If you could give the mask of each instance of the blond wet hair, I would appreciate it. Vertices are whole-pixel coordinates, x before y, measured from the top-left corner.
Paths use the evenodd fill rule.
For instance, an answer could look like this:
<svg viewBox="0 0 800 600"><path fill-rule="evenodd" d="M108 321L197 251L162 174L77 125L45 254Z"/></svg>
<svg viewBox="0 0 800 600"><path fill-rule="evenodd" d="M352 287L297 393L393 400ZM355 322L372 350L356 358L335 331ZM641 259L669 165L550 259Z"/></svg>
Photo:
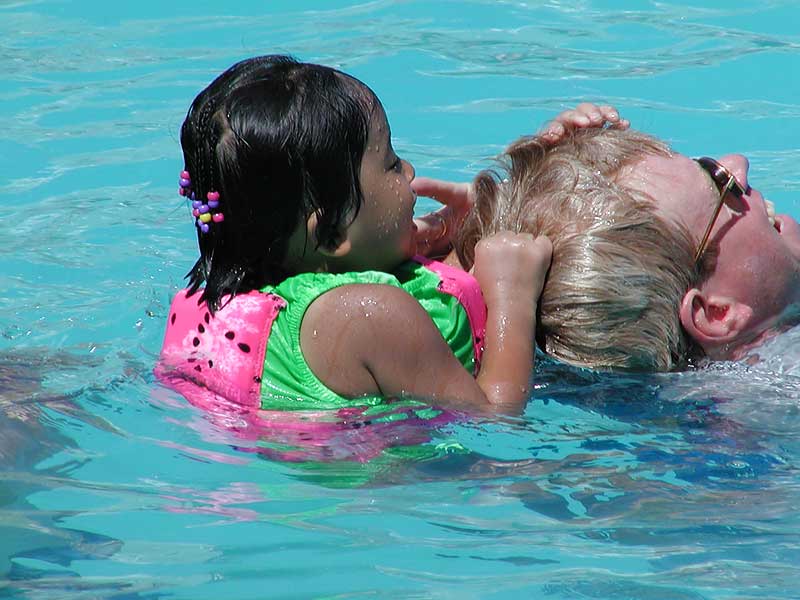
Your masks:
<svg viewBox="0 0 800 600"><path fill-rule="evenodd" d="M539 305L539 316L536 338L540 347L551 355L569 363L585 367L665 371L685 366L691 343L680 325L679 308L683 296L700 275L693 259L695 241L685 227L659 217L653 198L626 185L621 173L648 155L668 156L672 153L665 143L638 131L609 129L580 129L555 145L533 135L516 140L501 157L499 169L482 171L475 179L476 202L454 245L463 265L471 266L477 241L502 229L548 236L553 243L553 259Z"/></svg>

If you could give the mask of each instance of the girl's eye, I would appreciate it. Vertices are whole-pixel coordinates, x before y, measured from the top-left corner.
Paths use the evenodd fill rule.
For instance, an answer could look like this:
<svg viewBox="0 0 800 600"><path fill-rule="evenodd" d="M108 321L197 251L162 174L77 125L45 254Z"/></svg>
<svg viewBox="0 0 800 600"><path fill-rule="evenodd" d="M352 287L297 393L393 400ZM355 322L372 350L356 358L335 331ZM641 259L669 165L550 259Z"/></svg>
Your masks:
<svg viewBox="0 0 800 600"><path fill-rule="evenodd" d="M397 158L395 162L392 164L391 169L398 173L402 172L402 162L400 158Z"/></svg>

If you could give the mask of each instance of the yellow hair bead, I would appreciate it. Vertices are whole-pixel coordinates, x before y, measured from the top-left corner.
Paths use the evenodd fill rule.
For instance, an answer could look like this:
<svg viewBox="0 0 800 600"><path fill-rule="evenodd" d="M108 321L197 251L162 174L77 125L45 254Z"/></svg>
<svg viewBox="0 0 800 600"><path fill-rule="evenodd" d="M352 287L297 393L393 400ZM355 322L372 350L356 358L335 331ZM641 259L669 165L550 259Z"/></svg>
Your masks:
<svg viewBox="0 0 800 600"><path fill-rule="evenodd" d="M209 223L212 219L212 217L210 213L204 213L199 215L199 220L204 223Z"/></svg>

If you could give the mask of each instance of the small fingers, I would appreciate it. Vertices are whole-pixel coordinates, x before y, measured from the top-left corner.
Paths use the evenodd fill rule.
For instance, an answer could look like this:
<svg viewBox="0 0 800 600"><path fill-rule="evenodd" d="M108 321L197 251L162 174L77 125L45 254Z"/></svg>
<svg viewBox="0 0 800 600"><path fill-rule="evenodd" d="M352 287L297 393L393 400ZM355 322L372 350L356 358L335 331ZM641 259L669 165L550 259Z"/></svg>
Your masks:
<svg viewBox="0 0 800 600"><path fill-rule="evenodd" d="M541 137L548 141L556 141L561 139L567 131L564 126L559 120L553 120L545 126L540 134Z"/></svg>
<svg viewBox="0 0 800 600"><path fill-rule="evenodd" d="M546 235L541 235L537 237L530 233L524 232L517 233L505 232L501 232L499 235L504 242L511 245L525 248L535 260L548 267L551 261L553 248L552 243Z"/></svg>
<svg viewBox="0 0 800 600"><path fill-rule="evenodd" d="M596 107L599 112L604 120L611 123L615 123L619 121L619 115L617 110L613 107L609 105L600 105L602 106Z"/></svg>
<svg viewBox="0 0 800 600"><path fill-rule="evenodd" d="M551 241L545 236L540 236L534 241L535 253L539 259L541 267L545 272L549 268L552 261L553 251L553 246Z"/></svg>
<svg viewBox="0 0 800 600"><path fill-rule="evenodd" d="M588 114L579 109L585 105L580 105L579 108L562 111L551 121L544 126L539 135L542 140L551 144L556 144L571 130L593 126L593 124Z"/></svg>
<svg viewBox="0 0 800 600"><path fill-rule="evenodd" d="M589 106L594 106L584 103L573 109L566 110L557 115L554 120L568 126L576 127L589 126L592 122L592 115L594 114L598 120L600 117L599 112L593 113L588 109Z"/></svg>
<svg viewBox="0 0 800 600"><path fill-rule="evenodd" d="M411 181L411 189L419 196L427 197L438 201L439 197L448 195L448 188L455 184L446 181L424 177L418 177Z"/></svg>
<svg viewBox="0 0 800 600"><path fill-rule="evenodd" d="M581 103L576 107L575 111L586 116L589 120L592 126L607 124L614 126L618 126L625 122L625 127L629 126L629 122L625 119L621 119L619 113L616 108L610 105L596 105L593 103Z"/></svg>
<svg viewBox="0 0 800 600"><path fill-rule="evenodd" d="M630 121L620 118L618 111L611 105L598 105L588 102L584 102L575 107L561 112L541 130L539 136L547 142L552 143L560 141L568 131L585 128L596 127L601 127L607 124L611 127L619 129L627 129L630 125Z"/></svg>
<svg viewBox="0 0 800 600"><path fill-rule="evenodd" d="M551 240L545 235L537 236L533 242L537 249L541 251L548 256L552 255L553 246Z"/></svg>
<svg viewBox="0 0 800 600"><path fill-rule="evenodd" d="M543 235L536 237L531 233L527 232L514 232L506 230L502 230L482 239L476 244L476 249L485 249L502 247L519 248L524 248L538 254L546 255L548 259L552 252L552 244L549 239Z"/></svg>
<svg viewBox="0 0 800 600"><path fill-rule="evenodd" d="M618 129L627 129L631 126L629 120L621 118L617 110L613 106L607 105L603 105L598 108L604 121L610 124L611 127Z"/></svg>
<svg viewBox="0 0 800 600"><path fill-rule="evenodd" d="M575 112L584 117L581 121L581 124L585 123L594 126L600 125L605 121L605 116L601 108L592 103L586 102L580 104L576 107Z"/></svg>
<svg viewBox="0 0 800 600"><path fill-rule="evenodd" d="M471 183L459 183L441 180L425 177L417 177L411 183L412 190L418 195L430 198L442 204L446 205L467 203L470 201L471 187Z"/></svg>

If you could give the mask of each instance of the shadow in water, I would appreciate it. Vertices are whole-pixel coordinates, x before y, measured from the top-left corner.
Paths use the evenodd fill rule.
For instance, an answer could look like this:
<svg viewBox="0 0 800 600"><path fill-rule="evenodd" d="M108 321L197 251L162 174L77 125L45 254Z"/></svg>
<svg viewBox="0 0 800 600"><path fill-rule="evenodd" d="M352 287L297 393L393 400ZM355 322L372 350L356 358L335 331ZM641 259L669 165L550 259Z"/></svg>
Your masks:
<svg viewBox="0 0 800 600"><path fill-rule="evenodd" d="M73 513L66 511L42 511L28 500L33 494L58 487L72 470L80 466L75 458L49 467L47 461L65 450L76 448L75 441L63 433L58 423L65 418L108 431L114 431L113 425L81 408L78 399L87 389L68 394L60 394L49 390L45 382L53 374L92 366L92 359L63 352L58 354L32 351L0 353L0 502L0 583L0 594L4 597L25 597L39 593L96 592L112 598L123 592L131 585L120 582L90 582L83 580L70 567L75 562L109 558L122 547L122 541L106 536L64 527L59 523ZM136 593L125 598L139 597Z"/></svg>

